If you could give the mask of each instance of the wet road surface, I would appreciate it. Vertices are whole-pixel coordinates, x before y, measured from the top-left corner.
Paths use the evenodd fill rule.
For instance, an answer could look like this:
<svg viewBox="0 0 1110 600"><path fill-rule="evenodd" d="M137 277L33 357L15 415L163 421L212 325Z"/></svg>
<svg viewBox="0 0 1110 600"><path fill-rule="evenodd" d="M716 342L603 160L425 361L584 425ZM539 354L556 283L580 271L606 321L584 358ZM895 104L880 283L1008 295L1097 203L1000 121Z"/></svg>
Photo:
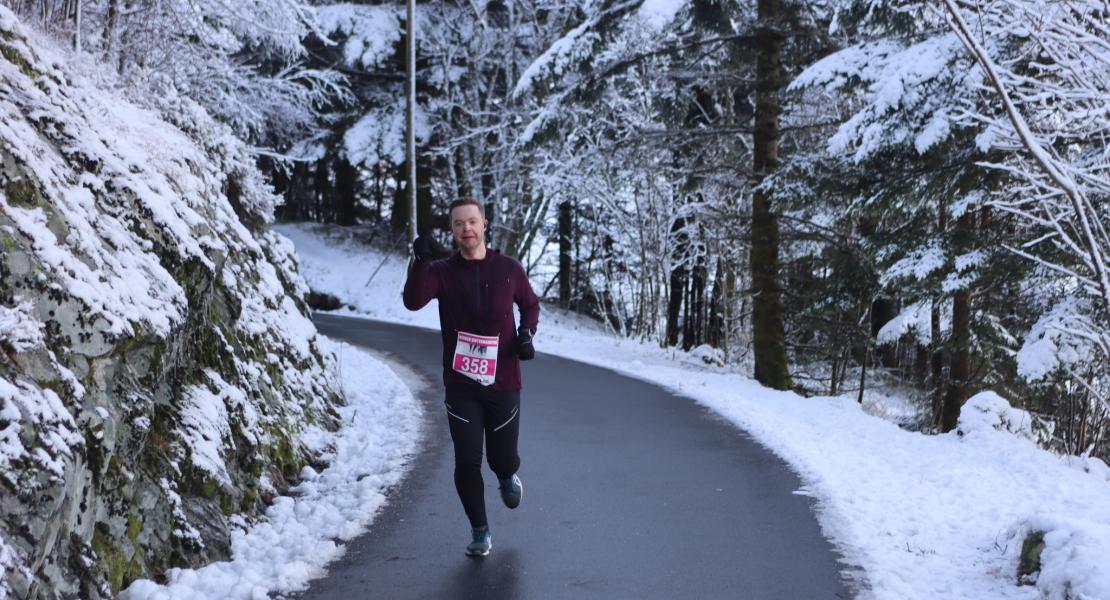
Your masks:
<svg viewBox="0 0 1110 600"><path fill-rule="evenodd" d="M801 600L849 598L854 595L840 570L837 553L820 532L809 497L794 493L802 484L782 461L706 409L661 388L596 367L539 353L534 361L523 363L520 452L525 493L521 507L512 511L501 505L494 476L485 468L487 508L493 539L492 555L478 560L463 555L471 533L453 486L453 461L443 403L439 332L386 323L317 313L313 319L322 334L383 353L414 371L426 384L416 391L427 409L426 438L405 481L394 491L369 531L348 544L346 555L329 565L329 576L314 581L300 599L578 599L721 598Z"/></svg>

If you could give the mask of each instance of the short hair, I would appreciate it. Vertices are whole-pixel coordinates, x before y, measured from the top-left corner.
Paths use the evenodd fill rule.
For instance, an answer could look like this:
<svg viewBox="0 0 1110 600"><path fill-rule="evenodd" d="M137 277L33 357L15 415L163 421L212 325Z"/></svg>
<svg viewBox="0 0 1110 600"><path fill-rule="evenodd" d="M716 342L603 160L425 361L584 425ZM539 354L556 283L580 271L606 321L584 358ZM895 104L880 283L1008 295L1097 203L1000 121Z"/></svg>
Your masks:
<svg viewBox="0 0 1110 600"><path fill-rule="evenodd" d="M449 206L448 215L450 220L453 210L458 207L468 205L473 205L477 207L482 218L485 219L485 213L483 204L473 197L462 197L453 201Z"/></svg>

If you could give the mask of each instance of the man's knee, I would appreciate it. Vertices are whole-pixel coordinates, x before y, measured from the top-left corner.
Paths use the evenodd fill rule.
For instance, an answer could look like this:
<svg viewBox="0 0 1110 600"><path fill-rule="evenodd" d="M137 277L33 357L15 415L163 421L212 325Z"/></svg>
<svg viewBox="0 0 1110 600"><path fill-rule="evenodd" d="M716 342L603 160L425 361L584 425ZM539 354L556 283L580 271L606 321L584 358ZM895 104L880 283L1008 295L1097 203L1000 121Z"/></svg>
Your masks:
<svg viewBox="0 0 1110 600"><path fill-rule="evenodd" d="M469 470L480 470L482 463L482 451L480 447L476 448L461 448L457 447L455 450L455 463L456 469Z"/></svg>

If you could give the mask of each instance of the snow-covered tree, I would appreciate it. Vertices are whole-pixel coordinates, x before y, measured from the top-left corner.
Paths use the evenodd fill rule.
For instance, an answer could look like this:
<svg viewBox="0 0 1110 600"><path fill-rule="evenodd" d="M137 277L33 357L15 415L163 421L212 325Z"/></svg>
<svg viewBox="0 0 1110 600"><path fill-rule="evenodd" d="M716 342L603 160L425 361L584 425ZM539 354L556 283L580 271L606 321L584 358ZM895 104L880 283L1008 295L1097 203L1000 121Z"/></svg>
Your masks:
<svg viewBox="0 0 1110 600"><path fill-rule="evenodd" d="M197 102L211 114L232 126L239 136L272 145L287 144L308 134L316 125L316 113L322 105L345 93L342 76L337 71L302 68L305 51L302 43L310 33L319 31L314 7L302 0L20 0L10 3L15 11L40 27L73 40L81 55L105 67L94 70L103 79L115 78L118 88L147 103L168 97L164 111L170 116L179 97Z"/></svg>
<svg viewBox="0 0 1110 600"><path fill-rule="evenodd" d="M1040 317L1025 338L1018 359L1018 373L1036 382L1056 372L1079 384L1072 392L1085 400L1085 421L1102 425L1071 440L1070 451L1087 453L1108 447L1107 419L1110 415L1110 233L1110 142L1110 29L1106 25L1106 6L1094 1L1052 5L1024 0L1004 0L983 5L945 1L947 19L985 80L983 84L1003 107L994 111L972 110L967 117L985 126L978 145L1004 150L1004 158L987 165L1012 177L1013 186L996 194L991 205L1019 218L1025 236L1007 249L1038 266L1031 280L1037 283ZM979 29L969 28L964 14L974 10ZM1087 432L1086 422L1079 429Z"/></svg>
<svg viewBox="0 0 1110 600"><path fill-rule="evenodd" d="M1098 232L1107 215L1099 215L1097 183L1076 184L1093 200L1081 211L1057 179L1039 165L981 65L982 57L995 66L1002 86L1012 90L1016 112L1026 116L1041 147L1048 149L1059 170L1080 181L1096 182L1105 177L1105 120L1089 118L1106 110L1106 62L1098 48L1106 48L1105 30L1099 28L1096 7L1047 9L1041 3L1017 1L959 5L975 18L972 30L984 57L968 52L968 34L961 35L945 21L953 16L933 6L897 3L850 3L840 7L835 23L844 29L845 46L807 69L793 84L797 93L824 94L843 109L839 125L828 138L828 152L809 173L782 178L779 184L831 189L857 235L863 258L873 263L881 294L902 307L876 324L879 344L906 342L920 375L927 371L936 393L938 426L952 428L962 402L973 389L989 385L1008 389L1036 408L1055 413L1060 401L1038 406L1038 392L1016 382L1016 369L1038 379L1053 371L1066 376L1068 359L1080 361L1083 382L1106 381L1091 370L1104 361L1096 351L1099 327L1099 262L1089 249L1099 247ZM1084 233L1083 216L1090 225L1091 235Z"/></svg>

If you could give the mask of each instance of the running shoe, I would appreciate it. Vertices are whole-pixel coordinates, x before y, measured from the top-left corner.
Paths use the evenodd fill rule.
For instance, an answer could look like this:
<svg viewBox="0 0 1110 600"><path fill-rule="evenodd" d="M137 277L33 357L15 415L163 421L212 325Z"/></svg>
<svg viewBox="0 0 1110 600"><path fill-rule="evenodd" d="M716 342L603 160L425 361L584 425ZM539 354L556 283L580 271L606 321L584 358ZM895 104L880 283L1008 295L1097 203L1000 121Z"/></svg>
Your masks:
<svg viewBox="0 0 1110 600"><path fill-rule="evenodd" d="M518 507L522 499L523 491L522 480L515 474L508 479L501 480L499 488L502 500L507 507L511 509Z"/></svg>
<svg viewBox="0 0 1110 600"><path fill-rule="evenodd" d="M473 541L466 547L466 554L469 556L488 556L492 547L492 538L488 527L483 529L473 528L472 533Z"/></svg>

